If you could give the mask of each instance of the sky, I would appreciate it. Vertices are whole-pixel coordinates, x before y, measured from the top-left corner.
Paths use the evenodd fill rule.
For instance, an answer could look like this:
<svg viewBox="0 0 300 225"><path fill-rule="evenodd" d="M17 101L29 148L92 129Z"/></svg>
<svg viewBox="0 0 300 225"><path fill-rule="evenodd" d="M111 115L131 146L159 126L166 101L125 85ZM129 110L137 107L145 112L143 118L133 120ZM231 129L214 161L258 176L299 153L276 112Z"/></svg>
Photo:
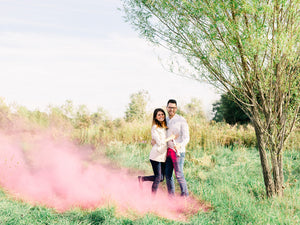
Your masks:
<svg viewBox="0 0 300 225"><path fill-rule="evenodd" d="M121 0L0 0L0 97L8 104L16 104L24 106L31 110L39 110L44 111L50 105L60 106L68 100L72 101L75 106L86 105L91 112L95 112L100 107L107 111L112 118L123 117L130 100L129 96L142 90L148 91L150 98L147 109L151 111L158 107L164 107L169 98L175 98L180 106L190 102L191 98L199 98L202 102L204 110L209 117L212 107L212 103L219 99L219 95L213 87L172 73L167 70L160 58L165 57L164 50L153 46L139 35L123 18L123 12L117 9L122 7Z"/></svg>

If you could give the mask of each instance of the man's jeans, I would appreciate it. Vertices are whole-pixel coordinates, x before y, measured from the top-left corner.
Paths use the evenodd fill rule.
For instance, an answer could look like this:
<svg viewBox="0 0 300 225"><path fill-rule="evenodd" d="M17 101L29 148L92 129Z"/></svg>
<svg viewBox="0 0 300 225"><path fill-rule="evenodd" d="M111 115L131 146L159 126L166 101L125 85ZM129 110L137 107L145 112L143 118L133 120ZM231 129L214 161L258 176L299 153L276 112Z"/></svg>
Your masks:
<svg viewBox="0 0 300 225"><path fill-rule="evenodd" d="M175 151L169 148L168 148L165 171L166 173L166 181L169 195L174 195L175 191L174 181L172 176L173 174L173 169L174 169L176 177L181 189L181 196L187 196L189 195L185 178L183 172L183 167L184 163L185 153L180 153L180 156L176 156L176 155Z"/></svg>
<svg viewBox="0 0 300 225"><path fill-rule="evenodd" d="M142 177L142 181L153 181L152 188L152 193L156 193L160 182L162 182L164 179L165 167L165 163L161 162L157 162L157 161L150 160L153 169L154 175L152 176L146 176Z"/></svg>

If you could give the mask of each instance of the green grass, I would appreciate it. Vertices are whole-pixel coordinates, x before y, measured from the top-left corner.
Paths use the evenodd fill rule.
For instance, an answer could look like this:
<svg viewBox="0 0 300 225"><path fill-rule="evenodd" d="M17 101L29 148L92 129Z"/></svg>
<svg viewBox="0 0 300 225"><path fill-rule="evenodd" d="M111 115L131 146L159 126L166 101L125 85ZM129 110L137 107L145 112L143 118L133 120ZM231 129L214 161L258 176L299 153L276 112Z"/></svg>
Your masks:
<svg viewBox="0 0 300 225"><path fill-rule="evenodd" d="M300 166L299 162L300 156L300 151L286 151L284 155L285 187L286 186L283 198L266 199L260 163L259 155L256 149L236 148L219 148L209 152L197 149L189 150L186 156L185 169L185 174L189 189L193 196L202 200L211 205L211 209L207 212L200 212L190 218L189 224L300 224ZM149 214L142 217L135 216L126 218L117 214L114 208L102 208L88 211L86 210L75 209L64 213L58 213L51 209L39 206L33 206L29 204L14 200L9 197L2 191L0 191L0 224L98 224L183 224L181 223L168 220ZM116 163L117 166L130 168L140 173L151 174L151 168L148 157L151 146L142 143L133 145L124 145L118 141L110 144L107 148L98 150Z"/></svg>
<svg viewBox="0 0 300 225"><path fill-rule="evenodd" d="M0 193L0 224L13 225L50 225L54 224L65 225L96 225L100 224L109 225L124 225L139 224L143 225L152 224L172 224L174 223L150 214L140 218L131 219L123 217L118 216L115 211L114 207L108 208L102 208L93 210L84 210L76 209L63 213L58 213L51 209L40 206L33 206L27 203L25 203L11 199L1 190Z"/></svg>
<svg viewBox="0 0 300 225"><path fill-rule="evenodd" d="M258 151L256 149L236 148L220 148L211 152L195 150L190 150L187 154L184 168L186 178L190 192L196 197L205 201L211 204L212 208L209 212L199 212L199 214L191 218L191 224L300 224L300 166L299 162L300 156L300 151L286 151L284 157L285 185L286 186L283 198L266 199L266 197ZM117 143L104 150L106 155L113 160L118 162L120 166L125 166L145 171L146 174L151 173L150 163L148 162L149 146L145 147L138 145L123 146Z"/></svg>
<svg viewBox="0 0 300 225"><path fill-rule="evenodd" d="M190 189L197 196L211 203L213 208L211 212L198 216L194 222L199 221L207 221L203 223L198 224L293 224L300 224L300 202L299 181L294 182L292 186L288 186L285 191L285 197L281 199L269 199L265 198L265 192L259 158L258 152L254 149L241 151L232 151L229 149L220 149L212 156L215 160L210 167L206 166L199 166L196 170L191 163L186 163L186 174ZM285 164L285 169L289 166L297 170L298 164L296 160L293 161L289 160L290 157L299 156L299 152L288 152ZM285 179L299 179L299 174L292 177L288 176ZM195 177L196 173L202 174L201 177Z"/></svg>

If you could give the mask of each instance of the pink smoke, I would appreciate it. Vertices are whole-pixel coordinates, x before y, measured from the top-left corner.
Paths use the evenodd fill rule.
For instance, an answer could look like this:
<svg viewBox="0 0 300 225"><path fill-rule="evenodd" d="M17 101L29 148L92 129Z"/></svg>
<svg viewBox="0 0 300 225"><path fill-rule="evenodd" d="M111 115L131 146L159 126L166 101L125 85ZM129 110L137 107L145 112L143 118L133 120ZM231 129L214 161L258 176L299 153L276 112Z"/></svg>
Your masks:
<svg viewBox="0 0 300 225"><path fill-rule="evenodd" d="M54 138L51 133L42 131L10 133L2 131L0 134L0 185L5 188L8 192L17 197L33 204L39 204L54 208L59 211L64 211L76 207L91 209L109 204L114 205L121 211L135 211L141 214L150 212L169 219L186 220L186 215L202 210L200 203L194 199L191 198L187 200L177 197L171 200L165 191L159 190L155 198L151 194L151 183L144 183L142 190L139 186L136 176L131 176L123 170L119 169L114 169L99 163L93 162L90 158L91 149L80 147L69 141L63 140L59 138Z"/></svg>

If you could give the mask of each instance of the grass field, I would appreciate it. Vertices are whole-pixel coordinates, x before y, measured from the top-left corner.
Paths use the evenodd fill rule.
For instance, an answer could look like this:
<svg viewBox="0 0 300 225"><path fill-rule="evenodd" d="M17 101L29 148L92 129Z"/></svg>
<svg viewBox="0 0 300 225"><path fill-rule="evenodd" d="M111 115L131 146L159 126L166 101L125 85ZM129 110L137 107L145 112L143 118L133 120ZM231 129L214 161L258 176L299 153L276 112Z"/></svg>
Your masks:
<svg viewBox="0 0 300 225"><path fill-rule="evenodd" d="M256 149L245 149L219 148L212 152L208 152L196 150L189 150L189 154L187 154L185 165L185 173L189 189L192 195L204 201L211 206L210 210L206 212L199 211L199 213L190 217L190 221L186 224L300 224L300 183L299 181L300 165L299 163L300 155L298 151L289 151L285 152L285 161L284 166L286 183L285 194L284 198L279 198L269 199L265 198L265 193L258 153ZM1 191L0 196L0 224L184 224L181 222L177 222L164 219L151 214L141 217L138 215L132 215L127 218L123 215L119 215L113 206L106 208L101 208L91 211L76 209L63 213L58 213L51 209L40 206L33 206L27 203L21 202L13 199ZM151 147L145 144L135 145L125 145L117 142L111 144L106 148L98 148L95 153L104 153L111 160L115 162L117 166L126 167L144 174L151 174L150 164L148 161L148 153ZM166 186L163 182L162 186Z"/></svg>

